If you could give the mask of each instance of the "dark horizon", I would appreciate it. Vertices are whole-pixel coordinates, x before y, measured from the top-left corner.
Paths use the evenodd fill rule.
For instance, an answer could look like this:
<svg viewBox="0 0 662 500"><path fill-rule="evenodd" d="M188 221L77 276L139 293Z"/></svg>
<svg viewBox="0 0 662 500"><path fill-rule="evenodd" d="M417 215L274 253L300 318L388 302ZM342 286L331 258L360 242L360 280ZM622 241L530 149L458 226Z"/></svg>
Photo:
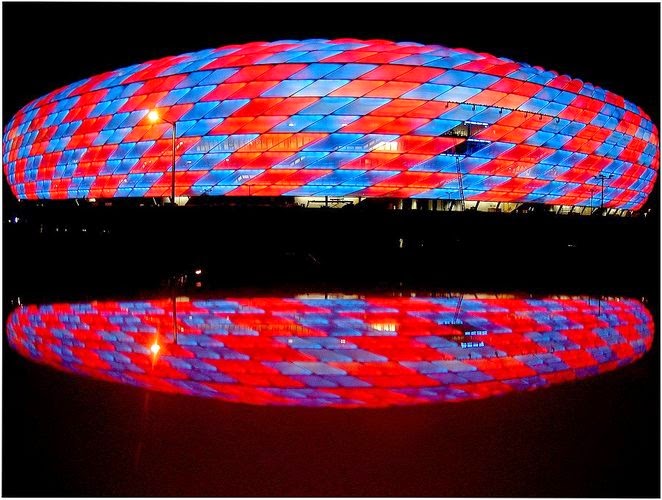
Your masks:
<svg viewBox="0 0 662 500"><path fill-rule="evenodd" d="M198 197L184 208L147 199L16 201L3 174L3 451L2 489L6 496L279 496L660 497L660 272L659 175L642 212L631 217L563 215L537 209L525 212L389 210L383 198L343 209L294 207L262 197ZM7 335L7 318L21 305L161 299L184 295L193 300L229 296L277 296L310 293L523 294L527 296L576 295L627 297L643 302L655 324L652 347L640 360L605 374L548 388L460 403L377 409L352 409L263 407L160 392L65 373L34 363L14 349ZM23 105L55 89L91 76L154 59L238 43L308 38L379 38L465 48L557 71L612 91L641 107L660 127L660 4L314 3L16 3L3 3L3 126ZM566 325L553 312L542 319L557 325L562 339ZM611 336L608 322L593 328ZM595 360L603 347L596 338Z"/></svg>

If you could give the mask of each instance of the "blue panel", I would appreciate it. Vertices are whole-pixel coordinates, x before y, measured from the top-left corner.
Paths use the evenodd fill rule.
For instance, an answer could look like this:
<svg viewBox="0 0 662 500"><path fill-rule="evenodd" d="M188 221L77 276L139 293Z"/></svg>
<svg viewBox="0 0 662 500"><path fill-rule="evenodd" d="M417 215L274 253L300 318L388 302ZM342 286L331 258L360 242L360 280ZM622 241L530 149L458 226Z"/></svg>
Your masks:
<svg viewBox="0 0 662 500"><path fill-rule="evenodd" d="M322 118L306 128L303 132L318 132L331 133L335 132L344 126L354 121L360 117L356 116L342 116L330 115Z"/></svg>
<svg viewBox="0 0 662 500"><path fill-rule="evenodd" d="M361 134L353 134L335 133L306 147L303 151L333 151L357 140L364 136Z"/></svg>
<svg viewBox="0 0 662 500"><path fill-rule="evenodd" d="M327 96L322 98L313 104L299 111L299 114L306 115L327 115L332 113L338 109L356 100L350 97L329 97Z"/></svg>
<svg viewBox="0 0 662 500"><path fill-rule="evenodd" d="M129 127L125 128L122 128L112 131L112 135L108 138L107 143L112 144L120 143L132 129Z"/></svg>
<svg viewBox="0 0 662 500"><path fill-rule="evenodd" d="M301 55L305 54L305 51L286 51L278 53L272 55L267 58L260 61L260 64L270 64L287 62Z"/></svg>
<svg viewBox="0 0 662 500"><path fill-rule="evenodd" d="M105 128L108 129L117 129L123 121L129 117L129 113L127 112L122 112L124 113L119 113L114 115Z"/></svg>
<svg viewBox="0 0 662 500"><path fill-rule="evenodd" d="M469 120L480 113L486 109L486 107L477 105L467 104L460 104L446 113L442 115L444 120L457 120L464 121Z"/></svg>
<svg viewBox="0 0 662 500"><path fill-rule="evenodd" d="M573 166L567 164L568 160L572 155L572 153L567 151L559 150L546 158L542 159L541 162L547 164L554 165Z"/></svg>
<svg viewBox="0 0 662 500"><path fill-rule="evenodd" d="M342 53L339 51L317 50L306 53L294 58L289 60L289 62L294 63L313 63Z"/></svg>
<svg viewBox="0 0 662 500"><path fill-rule="evenodd" d="M188 120L197 120L201 118L216 107L218 106L218 102L196 102L190 110L179 119L184 121Z"/></svg>
<svg viewBox="0 0 662 500"><path fill-rule="evenodd" d="M314 163L328 154L327 152L301 152L301 151L289 157L284 161L272 168L290 168L294 167L298 168L302 168L313 163Z"/></svg>
<svg viewBox="0 0 662 500"><path fill-rule="evenodd" d="M318 80L294 94L295 96L306 97L310 96L317 97L325 96L350 82L347 80Z"/></svg>
<svg viewBox="0 0 662 500"><path fill-rule="evenodd" d="M454 155L438 155L430 159L411 168L410 171L420 171L439 172L456 173L456 162L458 157Z"/></svg>
<svg viewBox="0 0 662 500"><path fill-rule="evenodd" d="M506 116L511 113L511 110L502 108L488 107L483 111L473 116L472 120L479 122L490 124L494 124L500 119Z"/></svg>
<svg viewBox="0 0 662 500"><path fill-rule="evenodd" d="M178 101L178 104L193 103L197 102L210 92L216 88L213 84L208 86L204 86L196 87L192 89Z"/></svg>
<svg viewBox="0 0 662 500"><path fill-rule="evenodd" d="M411 132L414 136L415 135L438 136L450 130L463 122L460 120L438 119L433 119L428 123L422 126ZM447 117L447 114L443 115Z"/></svg>
<svg viewBox="0 0 662 500"><path fill-rule="evenodd" d="M364 152L368 152L374 149L380 142L391 142L396 140L400 137L398 135L376 134L367 134L341 149L345 151Z"/></svg>
<svg viewBox="0 0 662 500"><path fill-rule="evenodd" d="M316 196L346 196L354 193L362 188L362 187L350 185L339 185L326 188L316 192ZM337 333L342 336L349 336L353 333L349 330L344 329L339 332L334 332L334 334Z"/></svg>
<svg viewBox="0 0 662 500"><path fill-rule="evenodd" d="M317 80L334 71L340 68L341 64L325 63L315 63L309 65L288 78L295 80L309 80L307 79Z"/></svg>
<svg viewBox="0 0 662 500"><path fill-rule="evenodd" d="M542 100L549 101L553 101L562 91L549 87L544 87L537 93L536 93L534 97Z"/></svg>
<svg viewBox="0 0 662 500"><path fill-rule="evenodd" d="M205 78L199 82L202 85L218 84L223 82L238 72L238 69L232 68L221 68L213 71Z"/></svg>
<svg viewBox="0 0 662 500"><path fill-rule="evenodd" d="M289 97L306 87L312 84L314 80L284 80L262 94L263 97Z"/></svg>
<svg viewBox="0 0 662 500"><path fill-rule="evenodd" d="M392 101L391 99L383 98L369 98L363 97L361 98L357 98L347 105L337 110L335 114L364 116L368 114L374 110Z"/></svg>
<svg viewBox="0 0 662 500"><path fill-rule="evenodd" d="M203 119L199 120L187 130L179 136L203 136L220 124L221 120L219 119Z"/></svg>
<svg viewBox="0 0 662 500"><path fill-rule="evenodd" d="M566 143L572 139L572 137L564 135L559 134L555 134L543 145L550 148L557 149L562 147Z"/></svg>
<svg viewBox="0 0 662 500"><path fill-rule="evenodd" d="M548 132L538 131L533 135L528 138L524 141L524 144L535 146L541 146L554 136L554 134Z"/></svg>
<svg viewBox="0 0 662 500"><path fill-rule="evenodd" d="M169 91L167 95L156 104L156 107L169 106L176 104L177 102L189 93L190 89L178 89Z"/></svg>
<svg viewBox="0 0 662 500"><path fill-rule="evenodd" d="M439 95L452 89L452 86L448 85L440 85L429 83L425 83L412 90L408 92L401 96L401 98L418 99L430 100L433 99Z"/></svg>
<svg viewBox="0 0 662 500"><path fill-rule="evenodd" d="M146 151L152 147L155 143L155 141L144 141L146 142L134 143L132 148L127 152L126 157L129 158L139 158L143 156Z"/></svg>
<svg viewBox="0 0 662 500"><path fill-rule="evenodd" d="M344 185L363 186L370 186L394 176L398 174L400 171L388 170L390 171L380 170L371 170L348 180L343 182Z"/></svg>
<svg viewBox="0 0 662 500"><path fill-rule="evenodd" d="M287 132L294 133L299 132L310 125L322 119L324 117L320 115L293 115L287 120L274 127L271 131L274 132Z"/></svg>
<svg viewBox="0 0 662 500"><path fill-rule="evenodd" d="M438 100L456 102L463 102L480 93L482 91L476 88L460 87L455 87L450 90L442 94L435 99Z"/></svg>
<svg viewBox="0 0 662 500"><path fill-rule="evenodd" d="M449 70L431 80L431 83L453 85L457 85L467 80L471 77L475 75L475 73L463 71L455 70Z"/></svg>
<svg viewBox="0 0 662 500"><path fill-rule="evenodd" d="M577 98L576 94L570 92L564 91L563 90L560 94L555 97L554 101L559 103L568 105L569 104Z"/></svg>
<svg viewBox="0 0 662 500"><path fill-rule="evenodd" d="M497 82L501 80L499 77L485 74L476 74L476 75L462 82L462 86L474 88L485 89Z"/></svg>
<svg viewBox="0 0 662 500"><path fill-rule="evenodd" d="M519 111L522 111L534 113L538 112L544 107L549 103L549 102L534 98L532 98L520 105L518 108Z"/></svg>
<svg viewBox="0 0 662 500"><path fill-rule="evenodd" d="M377 65L371 64L357 64L352 63L344 65L340 68L327 75L327 79L342 79L353 80L358 78L364 74L377 68Z"/></svg>
<svg viewBox="0 0 662 500"><path fill-rule="evenodd" d="M555 102L551 102L546 105L541 109L541 113L550 116L557 116L567 108L563 105Z"/></svg>
<svg viewBox="0 0 662 500"><path fill-rule="evenodd" d="M333 152L319 159L310 165L308 168L321 169L337 169L342 165L362 156L363 156L363 153L337 152Z"/></svg>
<svg viewBox="0 0 662 500"><path fill-rule="evenodd" d="M124 121L122 121L118 128L121 127L133 127L137 125L142 120L143 120L148 113L148 110L139 110L130 112L128 117L126 117Z"/></svg>
<svg viewBox="0 0 662 500"><path fill-rule="evenodd" d="M178 89L185 88L194 87L202 80L211 75L212 71L198 71L191 73L187 74L185 78L178 84L173 88Z"/></svg>
<svg viewBox="0 0 662 500"><path fill-rule="evenodd" d="M227 100L221 101L219 105L217 102L213 102L216 106L203 117L207 118L214 118L227 117L229 116L242 107L250 102L250 99L235 99L233 100Z"/></svg>

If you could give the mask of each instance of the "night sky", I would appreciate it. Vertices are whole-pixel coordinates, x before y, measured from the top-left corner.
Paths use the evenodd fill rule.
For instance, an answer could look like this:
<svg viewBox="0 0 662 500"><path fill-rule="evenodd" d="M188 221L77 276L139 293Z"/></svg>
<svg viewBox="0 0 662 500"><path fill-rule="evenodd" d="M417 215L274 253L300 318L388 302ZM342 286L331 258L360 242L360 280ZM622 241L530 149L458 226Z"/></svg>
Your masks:
<svg viewBox="0 0 662 500"><path fill-rule="evenodd" d="M380 4L328 3L295 4L143 3L44 4L30 3L3 3L3 126L22 105L56 88L99 73L161 57L237 43L265 40L350 37L362 39L379 38L467 48L479 52L483 51L567 74L610 90L641 106L659 126L660 48L660 4L574 4L562 3L532 4Z"/></svg>

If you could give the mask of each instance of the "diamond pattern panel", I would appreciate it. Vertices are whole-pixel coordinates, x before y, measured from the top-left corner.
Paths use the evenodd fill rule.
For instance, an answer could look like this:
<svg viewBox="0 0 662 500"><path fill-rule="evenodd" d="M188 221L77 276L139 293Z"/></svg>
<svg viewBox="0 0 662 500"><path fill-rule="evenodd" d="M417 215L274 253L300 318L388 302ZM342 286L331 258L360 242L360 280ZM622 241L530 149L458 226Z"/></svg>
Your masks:
<svg viewBox="0 0 662 500"><path fill-rule="evenodd" d="M176 194L185 196L212 195L247 196L341 195L456 199L460 197L454 158L460 159L460 174L468 177L463 192L467 200L526 202L589 206L604 194L605 207L639 209L651 191L659 168L659 140L657 128L639 107L610 92L570 77L494 56L440 46L372 40L340 39L264 42L228 46L152 61L94 76L52 92L26 105L11 119L3 134L3 168L12 191L20 199L104 198L170 195L172 127L166 122L176 122ZM164 121L150 124L148 111L157 110ZM375 174L351 176L344 171L356 169ZM467 133L476 124L482 130ZM333 171L320 178L318 171Z"/></svg>
<svg viewBox="0 0 662 500"><path fill-rule="evenodd" d="M468 295L461 297L374 297L308 295L285 298L266 297L207 299L180 298L125 302L64 303L19 307L9 315L6 326L9 344L25 357L68 372L149 389L254 404L353 407L372 407L462 401L538 388L603 373L635 361L652 347L654 324L649 311L637 300L613 298L599 300L582 297L519 298L514 296Z"/></svg>

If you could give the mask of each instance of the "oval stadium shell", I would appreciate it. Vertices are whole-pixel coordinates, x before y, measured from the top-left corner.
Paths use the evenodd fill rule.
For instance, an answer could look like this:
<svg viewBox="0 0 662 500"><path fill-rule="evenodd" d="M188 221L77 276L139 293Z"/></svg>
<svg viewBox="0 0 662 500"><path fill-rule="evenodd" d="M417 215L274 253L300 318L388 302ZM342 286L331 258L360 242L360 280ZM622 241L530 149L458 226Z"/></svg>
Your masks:
<svg viewBox="0 0 662 500"><path fill-rule="evenodd" d="M54 91L26 105L11 120L3 134L3 169L12 190L18 199L67 199L169 196L172 188L173 128L175 133L175 187L177 196L387 197L589 206L636 210L643 205L655 182L659 165L659 133L644 110L607 90L537 67L464 49L377 40L340 39L264 42L234 45L159 59L95 76ZM148 120L149 111L159 113Z"/></svg>

